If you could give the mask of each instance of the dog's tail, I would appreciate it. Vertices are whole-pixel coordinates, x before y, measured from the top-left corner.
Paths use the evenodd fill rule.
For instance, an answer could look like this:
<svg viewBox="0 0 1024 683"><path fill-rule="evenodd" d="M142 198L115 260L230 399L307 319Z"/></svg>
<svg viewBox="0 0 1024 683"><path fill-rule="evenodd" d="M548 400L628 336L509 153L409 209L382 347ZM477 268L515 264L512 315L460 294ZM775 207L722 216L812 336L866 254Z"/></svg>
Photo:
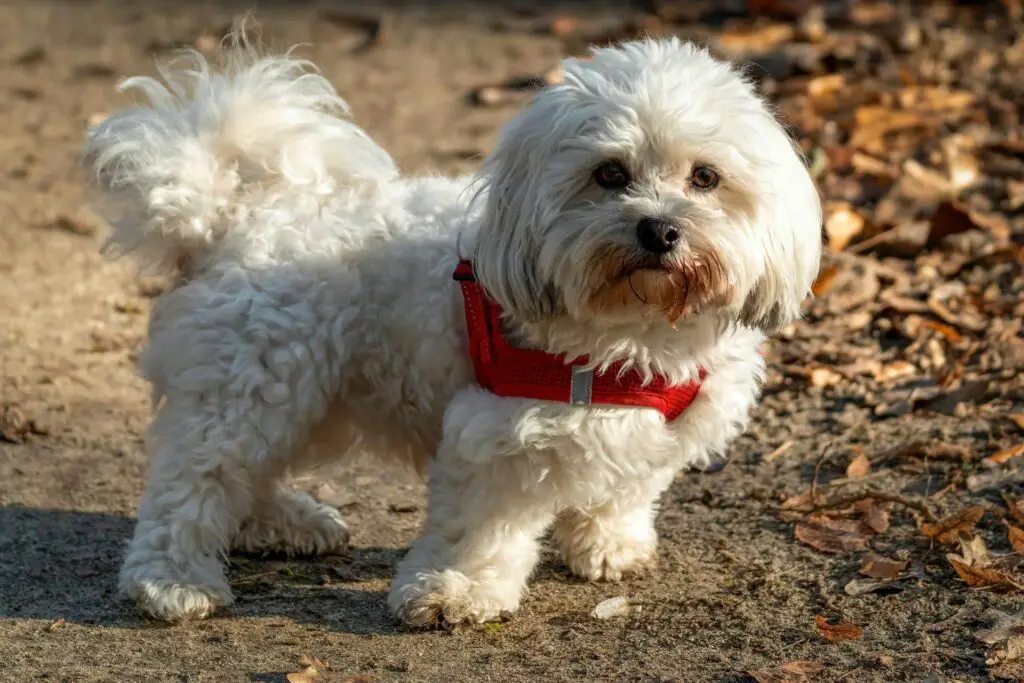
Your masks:
<svg viewBox="0 0 1024 683"><path fill-rule="evenodd" d="M147 103L117 112L89 131L82 159L92 188L100 190L99 210L114 228L103 250L112 257L132 252L147 270L166 271L182 267L213 248L228 231L244 225L246 207L252 207L257 194L272 202L275 195L308 193L314 200L343 191L361 192L397 175L393 160L356 125L347 119L348 107L325 78L315 71L309 62L289 56L261 56L240 33L232 38L221 69L213 70L202 55L191 51L158 69L161 79L142 77L127 79L119 89L141 92Z"/></svg>

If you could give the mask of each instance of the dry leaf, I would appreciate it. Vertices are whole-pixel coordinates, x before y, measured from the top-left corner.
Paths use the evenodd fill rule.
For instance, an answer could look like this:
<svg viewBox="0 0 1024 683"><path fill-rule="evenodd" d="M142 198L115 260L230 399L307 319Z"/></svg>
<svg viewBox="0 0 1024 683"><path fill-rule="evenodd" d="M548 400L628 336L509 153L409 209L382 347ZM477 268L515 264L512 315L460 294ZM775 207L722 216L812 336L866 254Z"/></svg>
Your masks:
<svg viewBox="0 0 1024 683"><path fill-rule="evenodd" d="M748 30L725 31L716 38L717 46L723 51L732 56L755 54L763 54L772 50L782 44L788 42L793 38L795 30L792 25L784 23L775 23Z"/></svg>
<svg viewBox="0 0 1024 683"><path fill-rule="evenodd" d="M924 536L934 539L943 544L951 544L957 541L960 531L968 531L974 528L981 520L985 510L981 505L967 508L956 514L934 523L923 523L920 530Z"/></svg>
<svg viewBox="0 0 1024 683"><path fill-rule="evenodd" d="M48 628L49 632L54 632L65 625L65 618L61 617L51 624Z"/></svg>
<svg viewBox="0 0 1024 683"><path fill-rule="evenodd" d="M854 210L850 204L844 202L831 205L825 223L825 229L828 240L829 248L834 252L841 252L848 246L853 239L863 231L865 223L864 218Z"/></svg>
<svg viewBox="0 0 1024 683"><path fill-rule="evenodd" d="M867 543L867 537L863 534L860 524L852 520L835 519L821 514L817 513L811 515L796 525L794 532L797 539L807 545L819 551L834 554L844 554L863 549Z"/></svg>
<svg viewBox="0 0 1024 683"><path fill-rule="evenodd" d="M783 664L781 668L783 673L803 677L808 677L822 672L825 667L821 664L813 661L801 660L795 660Z"/></svg>
<svg viewBox="0 0 1024 683"><path fill-rule="evenodd" d="M1018 413L1007 416L1019 429L1024 430L1024 413Z"/></svg>
<svg viewBox="0 0 1024 683"><path fill-rule="evenodd" d="M816 296L821 296L828 292L840 271L839 266L835 264L830 264L822 268L812 286L812 293Z"/></svg>
<svg viewBox="0 0 1024 683"><path fill-rule="evenodd" d="M1001 494L1009 514L1010 518L1020 524L1024 525L1024 498L1019 498L1015 500L1004 492Z"/></svg>
<svg viewBox="0 0 1024 683"><path fill-rule="evenodd" d="M591 616L598 619L604 620L620 616L625 616L642 611L642 605L632 604L628 597L624 596L617 596L600 602L591 612Z"/></svg>
<svg viewBox="0 0 1024 683"><path fill-rule="evenodd" d="M1020 565L1024 560L1024 556L1014 555L991 556L983 539L978 536L965 540L960 537L961 555L947 554L947 559L961 579L970 587L1009 591L1024 591L1024 586L1011 575L1010 571Z"/></svg>
<svg viewBox="0 0 1024 683"><path fill-rule="evenodd" d="M815 622L817 627L824 638L831 642L841 642L849 640L859 640L863 635L863 630L857 626L849 623L829 624L826 618L820 615L815 617Z"/></svg>
<svg viewBox="0 0 1024 683"><path fill-rule="evenodd" d="M1024 529L1023 529L1010 525L1008 528L1008 537L1011 547L1018 552L1024 552Z"/></svg>
<svg viewBox="0 0 1024 683"><path fill-rule="evenodd" d="M825 366L819 366L807 369L807 374L808 380L812 386L824 388L823 387L833 386L844 378L841 374Z"/></svg>
<svg viewBox="0 0 1024 683"><path fill-rule="evenodd" d="M760 670L756 671L747 671L746 673L759 683L787 683L785 676L775 672L766 670Z"/></svg>
<svg viewBox="0 0 1024 683"><path fill-rule="evenodd" d="M909 561L904 561L892 560L874 553L868 553L863 559L859 572L863 575L878 579L891 580L899 578L900 574L909 566Z"/></svg>
<svg viewBox="0 0 1024 683"><path fill-rule="evenodd" d="M893 362L882 366L875 374L875 380L879 382L890 382L899 379L903 379L917 374L917 369L913 364L906 361L893 361Z"/></svg>
<svg viewBox="0 0 1024 683"><path fill-rule="evenodd" d="M1002 464L1014 458L1024 454L1024 444L1020 444L1007 449L1005 449L1000 451L983 459L984 462L990 464Z"/></svg>
<svg viewBox="0 0 1024 683"><path fill-rule="evenodd" d="M846 469L846 476L850 478L861 478L865 476L870 472L871 466L871 460L860 447L855 447L857 454L849 463Z"/></svg>
<svg viewBox="0 0 1024 683"><path fill-rule="evenodd" d="M286 679L289 683L326 683L327 679L326 676L330 669L329 664L323 660L303 654L299 658L299 664L302 668L297 672L287 674Z"/></svg>
<svg viewBox="0 0 1024 683"><path fill-rule="evenodd" d="M974 633L975 638L988 645L997 645L1012 637L1024 635L1024 612L1014 615L1003 612L995 608L990 608L980 615L986 620L994 622L989 628L978 631Z"/></svg>
<svg viewBox="0 0 1024 683"><path fill-rule="evenodd" d="M855 504L855 508L861 515L861 521L862 529L867 533L881 534L886 532L889 527L889 519L894 503L887 501L882 502L871 498L866 498Z"/></svg>

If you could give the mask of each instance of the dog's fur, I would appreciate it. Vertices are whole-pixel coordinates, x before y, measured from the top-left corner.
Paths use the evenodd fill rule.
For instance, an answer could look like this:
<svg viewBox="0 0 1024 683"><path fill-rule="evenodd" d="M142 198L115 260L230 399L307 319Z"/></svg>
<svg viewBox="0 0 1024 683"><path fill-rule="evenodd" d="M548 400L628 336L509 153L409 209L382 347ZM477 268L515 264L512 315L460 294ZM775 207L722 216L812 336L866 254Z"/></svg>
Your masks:
<svg viewBox="0 0 1024 683"><path fill-rule="evenodd" d="M537 557L538 539L549 526L570 570L590 580L614 580L650 564L656 553L656 501L680 469L706 465L744 428L765 367L758 346L771 331L796 318L819 267L821 209L818 194L791 141L741 73L695 46L675 40L645 40L593 51L591 60L566 60L564 83L543 90L504 130L495 149L474 178L403 177L383 150L346 117L346 104L304 60L262 54L238 40L218 71L195 53L161 71L164 80L133 78L124 85L147 96L149 103L117 112L89 132L83 160L114 229L106 249L112 254L132 252L144 265L175 275L175 285L155 302L141 369L152 386L151 467L137 526L120 575L120 588L155 618L202 617L233 600L222 562L229 548L323 554L345 547L349 531L337 510L283 487L283 477L363 450L416 466L430 478L426 528L397 569L388 601L395 616L411 626L491 620L518 607ZM492 396L475 385L460 291L451 276L460 257L472 257L484 289L507 313L508 334L520 344L589 359L598 368L618 360L682 383L709 372L697 402L671 424L653 409L562 404ZM672 251L654 260L638 246L636 223L645 216L675 221L682 236ZM619 192L601 189L591 177L596 166L613 158L629 168L633 182ZM697 162L715 167L722 181L713 191L694 190L688 177Z"/></svg>

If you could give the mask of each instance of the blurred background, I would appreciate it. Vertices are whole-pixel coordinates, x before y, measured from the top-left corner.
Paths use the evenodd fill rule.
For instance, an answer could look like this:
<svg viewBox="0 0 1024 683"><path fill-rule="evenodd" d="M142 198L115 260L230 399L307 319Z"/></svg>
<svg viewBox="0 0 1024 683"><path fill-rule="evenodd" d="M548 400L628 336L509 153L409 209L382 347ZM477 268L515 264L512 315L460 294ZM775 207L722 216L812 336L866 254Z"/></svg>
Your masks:
<svg viewBox="0 0 1024 683"><path fill-rule="evenodd" d="M1024 615L1020 614L1024 543L1024 121L1024 11L1020 0L903 2L863 0L758 0L613 2L166 2L25 0L0 4L0 654L3 680L130 681L318 680L433 681L939 681L1024 680ZM343 510L355 528L351 554L317 561L232 557L231 578L240 602L217 620L168 628L147 623L115 595L114 580L147 468L141 439L148 417L148 393L133 369L151 303L165 285L97 256L106 228L87 210L75 161L87 126L129 102L115 92L120 78L147 73L178 47L193 47L216 59L224 33L248 13L266 46L280 51L298 44L352 105L354 117L411 173L473 171L499 131L539 87L559 81L559 59L641 34L683 36L745 66L799 141L825 200L825 260L804 320L788 328L767 347L770 371L755 423L719 472L682 475L667 496L658 526L663 540L659 569L648 577L613 586L578 584L555 556L546 555L524 610L508 623L441 634L404 634L389 621L383 601L391 572L424 516L423 486L412 477L355 464L340 478L296 483ZM303 655L327 660L332 668L294 679ZM639 609L597 612L604 600L625 596Z"/></svg>

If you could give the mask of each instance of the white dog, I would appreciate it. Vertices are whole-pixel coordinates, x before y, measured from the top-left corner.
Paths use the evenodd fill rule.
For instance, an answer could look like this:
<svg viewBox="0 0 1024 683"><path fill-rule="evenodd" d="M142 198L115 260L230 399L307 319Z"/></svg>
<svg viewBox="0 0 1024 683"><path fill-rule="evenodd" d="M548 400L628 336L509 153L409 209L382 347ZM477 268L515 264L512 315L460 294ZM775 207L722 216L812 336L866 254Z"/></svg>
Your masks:
<svg viewBox="0 0 1024 683"><path fill-rule="evenodd" d="M429 509L425 529L396 570L388 602L396 618L413 627L491 620L517 609L538 556L538 540L549 526L570 570L586 579L614 581L653 562L657 500L680 469L708 464L744 429L765 368L758 348L766 334L796 318L819 267L821 211L818 193L795 146L743 76L702 49L677 40L645 40L593 51L591 60L566 60L563 83L543 90L508 126L475 178L403 177L385 152L345 116L346 105L306 61L259 54L242 38L218 72L195 54L161 72L164 79L134 78L124 84L149 98L146 105L117 112L90 132L83 159L115 229L107 248L176 275L174 286L155 302L141 366L155 398L149 478L119 586L149 614L167 620L204 616L233 600L222 561L229 548L327 554L347 545L348 527L335 509L282 486L285 475L335 461L358 449L412 464L429 476Z"/></svg>

